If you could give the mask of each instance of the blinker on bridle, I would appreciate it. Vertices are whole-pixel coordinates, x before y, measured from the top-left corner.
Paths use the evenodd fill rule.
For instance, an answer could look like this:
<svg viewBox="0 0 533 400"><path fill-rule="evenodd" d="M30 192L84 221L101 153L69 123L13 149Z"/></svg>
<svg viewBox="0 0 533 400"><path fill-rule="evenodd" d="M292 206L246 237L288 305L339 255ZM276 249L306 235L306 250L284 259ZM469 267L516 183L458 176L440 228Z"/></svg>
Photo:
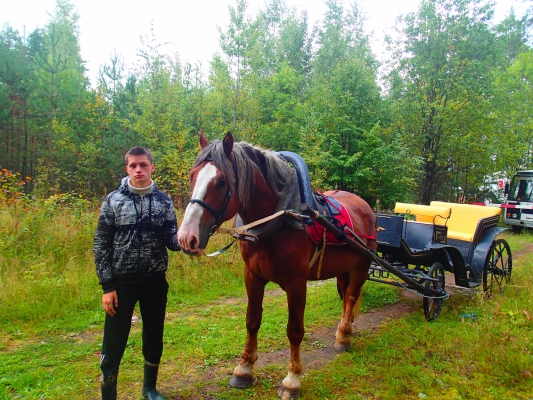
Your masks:
<svg viewBox="0 0 533 400"><path fill-rule="evenodd" d="M226 195L222 204L220 208L216 211L213 207L201 200L192 198L189 201L189 203L196 203L208 210L213 216L215 220L215 224L213 226L210 231L210 236L215 235L218 228L221 224L228 207L232 195L231 186L232 185L228 185L228 189ZM237 179L236 164L234 159L232 166L236 183L234 187L237 187ZM213 161L211 157L205 159L205 161L209 162Z"/></svg>

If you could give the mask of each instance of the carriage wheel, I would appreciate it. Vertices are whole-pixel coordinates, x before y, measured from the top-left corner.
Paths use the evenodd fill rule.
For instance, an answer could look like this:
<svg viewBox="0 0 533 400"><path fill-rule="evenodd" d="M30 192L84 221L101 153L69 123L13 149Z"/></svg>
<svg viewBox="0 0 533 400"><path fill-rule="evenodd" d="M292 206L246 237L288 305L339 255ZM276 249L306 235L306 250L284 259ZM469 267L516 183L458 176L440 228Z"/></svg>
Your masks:
<svg viewBox="0 0 533 400"><path fill-rule="evenodd" d="M444 293L445 283L445 272L441 263L435 262L429 270L428 275L431 278L435 278L435 281L426 280L425 285L425 291L423 301L424 313L427 321L433 321L437 319L442 309L444 298L436 298L430 289Z"/></svg>
<svg viewBox="0 0 533 400"><path fill-rule="evenodd" d="M484 292L487 297L492 297L494 291L498 291L500 292L504 289L504 285L510 281L512 270L512 257L509 244L503 239L499 239L494 241L488 252L483 271L483 288Z"/></svg>

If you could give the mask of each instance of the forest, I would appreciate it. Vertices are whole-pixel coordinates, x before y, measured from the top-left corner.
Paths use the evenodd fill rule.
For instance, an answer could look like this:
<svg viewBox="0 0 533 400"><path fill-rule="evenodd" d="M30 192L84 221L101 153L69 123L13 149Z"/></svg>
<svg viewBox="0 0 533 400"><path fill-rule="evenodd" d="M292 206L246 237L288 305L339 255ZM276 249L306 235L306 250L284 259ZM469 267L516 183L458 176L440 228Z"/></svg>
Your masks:
<svg viewBox="0 0 533 400"><path fill-rule="evenodd" d="M154 33L141 38L139 60L133 72L127 72L119 55L114 55L99 71L96 87L91 86L80 51L77 10L69 0L58 0L49 22L25 36L6 24L0 29L0 200L8 203L13 196L48 198L60 194L87 199L99 199L117 186L124 173L123 153L136 144L152 149L157 167L155 179L160 188L170 194L179 208L189 197L189 171L198 152L198 133L202 129L210 140L221 137L230 130L236 138L274 151L287 150L300 154L308 165L313 186L322 190L335 188L355 192L369 202L374 209L389 209L397 200L428 204L432 200L457 201L458 197L473 201L484 201L494 180L511 177L515 170L533 168L533 51L530 44L531 12L519 18L511 11L502 21L495 22L492 2L479 0L422 0L417 11L399 16L394 27L395 35L387 38L391 58L380 62L373 53L360 4L353 2L347 6L340 0L325 0L328 10L318 24L310 26L306 12L289 7L283 0L269 0L257 14L248 13L246 0L237 0L228 7L230 18L219 30L220 53L211 60L207 74L198 65L181 62L177 56L161 53L161 45Z"/></svg>

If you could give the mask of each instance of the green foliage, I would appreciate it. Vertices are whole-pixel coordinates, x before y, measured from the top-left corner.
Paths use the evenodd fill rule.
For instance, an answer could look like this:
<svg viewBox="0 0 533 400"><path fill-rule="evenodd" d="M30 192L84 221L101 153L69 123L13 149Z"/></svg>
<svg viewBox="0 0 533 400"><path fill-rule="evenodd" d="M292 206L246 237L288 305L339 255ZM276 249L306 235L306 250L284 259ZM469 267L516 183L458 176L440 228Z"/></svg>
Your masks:
<svg viewBox="0 0 533 400"><path fill-rule="evenodd" d="M426 204L437 198L453 200L482 185L484 176L496 171L492 159L483 155L494 154L501 141L501 136L495 134L491 122L487 117L487 111L496 106L493 96L493 80L498 71L502 53L498 53L500 39L489 24L492 14L491 5L475 0L456 0L452 2L438 0L422 2L419 10L402 18L399 38L394 44L395 48L394 67L389 77L391 84L391 96L395 101L393 105L396 130L402 133L411 155L421 157L423 162L420 174L418 193L420 202Z"/></svg>
<svg viewBox="0 0 533 400"><path fill-rule="evenodd" d="M0 206L6 206L10 207L14 206L18 206L26 200L25 195L25 187L30 183L31 179L30 177L26 177L21 180L19 172L13 173L4 168L0 172Z"/></svg>
<svg viewBox="0 0 533 400"><path fill-rule="evenodd" d="M377 64L371 54L367 36L363 32L363 20L356 5L346 12L338 1L327 2L329 9L318 33L318 42L320 46L312 63L313 74L305 101L300 108L300 134L299 149L309 165L314 185L324 189L332 188L356 192L373 206L380 202L382 207L389 207L397 200L405 199L409 195L414 168L413 158L406 158L404 150L396 137L387 138L380 124L380 116L383 110L383 103L376 80Z"/></svg>
<svg viewBox="0 0 533 400"><path fill-rule="evenodd" d="M508 175L531 164L530 63L526 19L517 19L512 13L498 25L494 25L492 5L479 0L424 0L416 12L401 17L397 26L399 35L385 76L377 71L380 66L370 46L371 35L366 31L364 14L357 3L348 5L338 0L327 1L324 19L310 27L307 15L281 0L269 0L252 16L245 1L239 0L228 7L229 21L218 29L221 52L213 57L207 78L199 64L180 63L179 58L162 53L163 46L152 31L140 41L140 60L132 73L126 72L119 52L101 68L96 89L90 88L80 51L78 13L70 0L58 0L49 22L24 38L6 24L0 31L0 166L34 180L27 190L44 197L72 191L96 199L115 188L124 174L123 154L135 145L149 146L156 156L157 181L179 204L187 199L189 190L188 171L198 150L197 135L202 128L209 138L219 138L229 129L237 138L273 150L289 150L301 154L309 165L314 185L323 189L334 188L355 191L377 207L388 207L398 200L428 202L436 198L454 200L461 196L473 201L482 194L480 188L493 174Z"/></svg>
<svg viewBox="0 0 533 400"><path fill-rule="evenodd" d="M496 78L496 94L500 107L494 111L494 121L498 134L505 135L506 140L499 143L496 161L499 170L505 171L506 176L512 176L517 170L530 169L533 165L531 150L531 145L533 141L533 121L530 113L533 90L533 53L530 49L518 55L504 72Z"/></svg>
<svg viewBox="0 0 533 400"><path fill-rule="evenodd" d="M261 83L260 91L258 96L259 110L259 119L263 122L259 127L254 139L267 148L278 150L285 150L294 151L298 150L300 127L299 120L300 122L301 105L299 91L299 87L301 83L302 77L297 75L295 70L288 65L287 63L283 62L278 73Z"/></svg>

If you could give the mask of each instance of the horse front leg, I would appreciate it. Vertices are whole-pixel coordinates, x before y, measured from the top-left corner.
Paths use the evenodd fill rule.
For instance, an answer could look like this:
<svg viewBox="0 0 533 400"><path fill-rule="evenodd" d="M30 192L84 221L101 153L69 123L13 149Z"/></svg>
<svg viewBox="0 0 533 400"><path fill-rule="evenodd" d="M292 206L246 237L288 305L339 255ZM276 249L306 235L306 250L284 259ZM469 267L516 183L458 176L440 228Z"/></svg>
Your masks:
<svg viewBox="0 0 533 400"><path fill-rule="evenodd" d="M300 355L300 348L304 335L304 314L306 302L306 280L301 283L293 282L291 290L287 290L287 297L289 312L289 317L287 327L287 336L290 343L291 351L288 374L283 380L278 391L278 397L283 400L293 399L299 397L301 386L300 377L302 370L302 365Z"/></svg>
<svg viewBox="0 0 533 400"><path fill-rule="evenodd" d="M356 267L349 272L349 282L343 294L343 310L341 320L338 326L336 334L335 350L338 352L345 352L350 350L351 344L353 313L354 307L361 294L361 289L367 277L368 273L361 268ZM340 284L341 288L344 285Z"/></svg>
<svg viewBox="0 0 533 400"><path fill-rule="evenodd" d="M266 281L246 270L245 274L245 278L248 300L246 319L247 335L245 344L242 355L241 361L235 369L229 383L231 387L242 389L250 387L254 382L253 367L258 357L257 350L257 336L261 325L262 317L262 306Z"/></svg>

